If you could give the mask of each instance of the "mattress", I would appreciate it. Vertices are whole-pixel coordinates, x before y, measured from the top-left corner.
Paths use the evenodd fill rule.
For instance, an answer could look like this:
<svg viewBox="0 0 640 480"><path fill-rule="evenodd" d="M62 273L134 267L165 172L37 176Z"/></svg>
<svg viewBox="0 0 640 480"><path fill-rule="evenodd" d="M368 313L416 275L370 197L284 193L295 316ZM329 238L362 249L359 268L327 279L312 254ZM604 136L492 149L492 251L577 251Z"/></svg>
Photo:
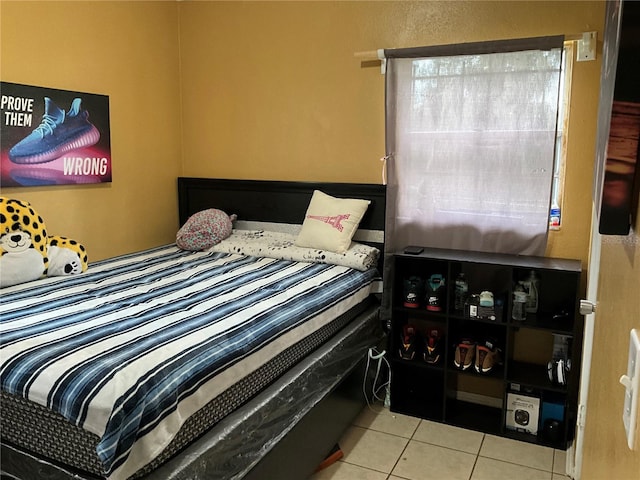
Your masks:
<svg viewBox="0 0 640 480"><path fill-rule="evenodd" d="M5 290L0 300L3 409L3 438L7 433L6 424L15 424L20 412L39 410L40 419L51 414L74 427L97 452L98 464L88 465L85 458L78 467L112 479L128 478L164 456L170 456L249 398L340 328L368 295L374 271L361 272L345 267L212 252L184 252L172 245L96 263L81 276L47 280ZM10 442L37 443L37 425L29 441L13 437ZM5 414L5 405L10 405L12 421Z"/></svg>

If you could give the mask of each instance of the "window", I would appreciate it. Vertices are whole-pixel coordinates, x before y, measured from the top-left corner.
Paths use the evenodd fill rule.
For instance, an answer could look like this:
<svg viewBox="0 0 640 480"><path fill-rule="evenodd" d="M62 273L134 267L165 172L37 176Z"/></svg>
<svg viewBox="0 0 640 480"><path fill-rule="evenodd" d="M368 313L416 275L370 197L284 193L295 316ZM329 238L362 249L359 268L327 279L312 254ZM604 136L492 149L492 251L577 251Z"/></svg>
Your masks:
<svg viewBox="0 0 640 480"><path fill-rule="evenodd" d="M564 47L560 80L560 95L558 107L558 119L553 177L551 199L551 208L549 222L549 228L552 230L559 230L562 223L562 215L564 178L567 149L568 116L571 94L572 72L574 53L573 43L566 43Z"/></svg>
<svg viewBox="0 0 640 480"><path fill-rule="evenodd" d="M458 249L541 255L545 249L553 184L559 185L562 172L554 170L563 41L560 37L416 49L387 51L387 135L389 191L387 229L390 234L390 248L396 250L410 244Z"/></svg>

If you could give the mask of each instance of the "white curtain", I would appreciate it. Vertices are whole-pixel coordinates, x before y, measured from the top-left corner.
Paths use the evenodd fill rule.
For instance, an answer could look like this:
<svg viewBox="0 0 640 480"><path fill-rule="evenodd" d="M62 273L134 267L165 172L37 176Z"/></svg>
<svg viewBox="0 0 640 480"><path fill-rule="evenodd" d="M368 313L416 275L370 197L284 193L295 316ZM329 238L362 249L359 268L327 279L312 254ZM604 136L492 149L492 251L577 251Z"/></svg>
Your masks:
<svg viewBox="0 0 640 480"><path fill-rule="evenodd" d="M562 38L555 37L556 48L528 49L517 46L515 51L464 54L465 46L456 46L456 53L449 55L439 47L434 47L436 56L429 56L429 47L416 57L415 49L407 49L413 56L409 58L388 58L386 76L388 183L387 218L387 253L411 245L520 254L543 255L546 247L554 158L562 47ZM491 42L491 51L502 42Z"/></svg>

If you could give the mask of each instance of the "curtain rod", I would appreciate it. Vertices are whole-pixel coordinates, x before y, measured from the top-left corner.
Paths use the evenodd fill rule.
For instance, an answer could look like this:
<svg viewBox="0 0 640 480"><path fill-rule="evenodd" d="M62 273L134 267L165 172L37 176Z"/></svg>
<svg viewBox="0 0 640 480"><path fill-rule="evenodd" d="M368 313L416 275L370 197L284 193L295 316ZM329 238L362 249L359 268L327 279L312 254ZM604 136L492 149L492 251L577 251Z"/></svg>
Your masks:
<svg viewBox="0 0 640 480"><path fill-rule="evenodd" d="M597 40L597 32L593 31L576 34L568 34L564 36L565 43L572 42L577 42L578 46L577 59L578 61L595 60L595 52ZM362 51L354 53L354 57L358 58L363 61L372 61L379 60L383 62L386 60L385 51L391 49L378 49L376 50Z"/></svg>

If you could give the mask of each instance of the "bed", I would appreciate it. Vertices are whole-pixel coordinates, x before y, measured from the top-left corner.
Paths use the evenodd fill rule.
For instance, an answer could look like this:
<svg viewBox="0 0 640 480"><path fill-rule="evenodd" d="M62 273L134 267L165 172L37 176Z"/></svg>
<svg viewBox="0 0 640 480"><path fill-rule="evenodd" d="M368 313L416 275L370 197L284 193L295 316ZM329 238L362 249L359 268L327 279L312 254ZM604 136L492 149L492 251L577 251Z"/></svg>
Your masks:
<svg viewBox="0 0 640 480"><path fill-rule="evenodd" d="M236 244L226 242L202 252L184 251L171 244L94 263L84 275L39 281L9 288L0 300L2 311L2 476L21 479L157 479L308 478L364 404L363 391L364 365L369 349L383 343L376 292L382 265L369 259L360 270L326 261L302 261L241 252ZM178 178L179 213L181 226L195 213L213 207L238 215L231 240L274 236L279 250L284 238L296 236L314 190L341 198L356 198L371 201L353 240L383 250L385 188L377 185L285 182ZM238 345L237 353L230 355L231 345ZM131 339L122 332L136 331ZM267 303L278 297L280 304Z"/></svg>

